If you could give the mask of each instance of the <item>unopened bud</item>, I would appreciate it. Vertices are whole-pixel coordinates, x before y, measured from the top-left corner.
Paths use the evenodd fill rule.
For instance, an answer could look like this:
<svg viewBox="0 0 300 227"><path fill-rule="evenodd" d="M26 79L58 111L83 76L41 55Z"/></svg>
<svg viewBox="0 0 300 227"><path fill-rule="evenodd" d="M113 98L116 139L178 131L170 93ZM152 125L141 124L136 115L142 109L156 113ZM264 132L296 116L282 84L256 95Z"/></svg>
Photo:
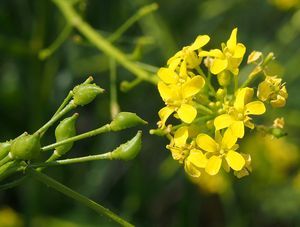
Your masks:
<svg viewBox="0 0 300 227"><path fill-rule="evenodd" d="M14 140L11 146L10 154L13 159L22 160L31 160L37 157L40 153L41 147L40 142L40 138L39 134L35 134L31 135L30 134L26 134L19 137Z"/></svg>
<svg viewBox="0 0 300 227"><path fill-rule="evenodd" d="M139 124L147 124L147 122L142 119L135 114L136 113L126 112L120 112L113 120L110 124L111 130L114 131L119 131L128 128L133 127Z"/></svg>
<svg viewBox="0 0 300 227"><path fill-rule="evenodd" d="M80 84L73 89L74 104L77 105L83 106L93 101L97 95L104 92L104 89L101 88L95 84Z"/></svg>
<svg viewBox="0 0 300 227"><path fill-rule="evenodd" d="M229 72L225 70L226 71L223 71L217 75L217 77L218 81L221 86L226 87L230 84L231 77L230 72Z"/></svg>
<svg viewBox="0 0 300 227"><path fill-rule="evenodd" d="M111 153L111 158L114 159L123 160L127 161L135 158L140 151L141 147L141 139L142 133L143 132L139 131L138 132L132 139L121 145L113 151Z"/></svg>
<svg viewBox="0 0 300 227"><path fill-rule="evenodd" d="M60 122L56 129L55 128L55 133L56 141L58 142L67 139L76 135L76 131L75 124L78 117L79 116L77 112L73 116L66 118ZM73 142L69 142L71 143L64 144L57 147L55 147L56 153L61 156L62 155L66 153L72 148L73 144Z"/></svg>

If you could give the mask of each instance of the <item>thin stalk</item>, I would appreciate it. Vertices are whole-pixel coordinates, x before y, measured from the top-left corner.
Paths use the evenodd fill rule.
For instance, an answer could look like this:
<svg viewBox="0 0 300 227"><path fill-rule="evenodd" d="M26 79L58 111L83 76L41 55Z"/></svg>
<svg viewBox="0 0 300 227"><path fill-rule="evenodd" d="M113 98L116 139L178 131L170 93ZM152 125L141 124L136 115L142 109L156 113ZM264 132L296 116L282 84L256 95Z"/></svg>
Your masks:
<svg viewBox="0 0 300 227"><path fill-rule="evenodd" d="M214 112L212 110L205 106L201 104L195 104L196 108L197 109L207 114L212 115Z"/></svg>
<svg viewBox="0 0 300 227"><path fill-rule="evenodd" d="M152 4L144 6L141 8L123 24L111 35L108 38L109 41L113 43L114 42L119 39L122 35L127 30L136 22L140 20L140 19L148 14L149 14L158 9L158 4L156 3L152 3Z"/></svg>
<svg viewBox="0 0 300 227"><path fill-rule="evenodd" d="M42 60L44 60L53 54L63 43L68 37L72 30L73 29L71 25L70 24L66 24L64 28L57 38L56 39L49 47L44 49L39 52L39 58Z"/></svg>
<svg viewBox="0 0 300 227"><path fill-rule="evenodd" d="M123 226L132 227L133 225L129 223L117 215L101 205L90 199L84 196L73 190L44 174L35 170L36 169L30 168L28 170L32 177L33 177L39 181L50 187L51 187L56 190L82 204L92 209L98 213L102 215L106 216Z"/></svg>
<svg viewBox="0 0 300 227"><path fill-rule="evenodd" d="M111 152L107 152L107 153L96 155L92 155L76 158L66 159L54 161L52 161L44 163L38 163L32 164L29 166L35 168L39 167L43 167L56 166L73 164L87 162L91 161L106 160L110 160L112 159L111 154Z"/></svg>
<svg viewBox="0 0 300 227"><path fill-rule="evenodd" d="M78 135L73 137L67 138L69 139L62 140L58 142L45 146L41 148L41 151L45 151L54 149L54 148L68 143L73 142L84 139L90 137L95 136L102 133L109 132L111 129L109 124L107 124L97 129L81 134Z"/></svg>
<svg viewBox="0 0 300 227"><path fill-rule="evenodd" d="M139 78L140 78L151 83L156 84L159 78L150 76L146 71L141 69L135 65L135 63L129 60L123 52L118 49L114 46L100 34L88 24L84 21L82 19L74 9L72 5L67 1L56 0L52 0L56 6L60 9L66 20L80 32L84 36L93 44L94 44L96 48L103 52L107 55L113 58L120 64Z"/></svg>
<svg viewBox="0 0 300 227"><path fill-rule="evenodd" d="M117 67L115 59L110 58L109 64L110 68L110 106L111 118L114 119L116 115L120 112L120 110L117 98L117 87L116 83L117 73Z"/></svg>
<svg viewBox="0 0 300 227"><path fill-rule="evenodd" d="M38 130L34 133L40 134L43 133L51 126L60 118L65 114L70 111L74 109L76 106L71 100L68 105L63 108L60 112L55 115L43 126Z"/></svg>
<svg viewBox="0 0 300 227"><path fill-rule="evenodd" d="M17 186L22 183L26 178L27 180L28 175L26 175L18 179L8 183L0 185L0 191L6 190Z"/></svg>
<svg viewBox="0 0 300 227"><path fill-rule="evenodd" d="M234 75L234 95L238 89L238 75Z"/></svg>

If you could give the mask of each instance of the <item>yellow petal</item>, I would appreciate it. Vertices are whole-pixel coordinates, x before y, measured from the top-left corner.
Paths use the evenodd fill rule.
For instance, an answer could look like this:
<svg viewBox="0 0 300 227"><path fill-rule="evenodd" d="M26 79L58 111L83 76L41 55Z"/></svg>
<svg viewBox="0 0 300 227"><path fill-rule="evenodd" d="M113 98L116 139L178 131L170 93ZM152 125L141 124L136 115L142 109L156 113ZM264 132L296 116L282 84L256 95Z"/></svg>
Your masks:
<svg viewBox="0 0 300 227"><path fill-rule="evenodd" d="M229 126L233 121L230 115L228 114L222 114L224 115L220 115L215 118L214 123L215 129L218 130L229 127Z"/></svg>
<svg viewBox="0 0 300 227"><path fill-rule="evenodd" d="M197 112L196 108L191 105L187 104L182 104L180 108L178 109L177 113L179 117L183 122L187 123L191 123L195 118L197 114Z"/></svg>
<svg viewBox="0 0 300 227"><path fill-rule="evenodd" d="M175 132L174 136L174 140L175 146L176 146L180 147L185 145L186 143L187 138L188 140L188 127L184 126L182 127L181 127Z"/></svg>
<svg viewBox="0 0 300 227"><path fill-rule="evenodd" d="M205 171L209 174L212 175L216 175L219 171L221 166L222 160L220 157L216 156L212 156L208 161L206 165Z"/></svg>
<svg viewBox="0 0 300 227"><path fill-rule="evenodd" d="M246 107L245 114L248 115L260 115L264 113L265 113L266 109L264 104L260 101L254 101L249 103L244 107Z"/></svg>
<svg viewBox="0 0 300 227"><path fill-rule="evenodd" d="M174 72L175 70L180 63L182 59L180 58L176 58L178 57L169 59L168 63L169 67L169 69L173 70Z"/></svg>
<svg viewBox="0 0 300 227"><path fill-rule="evenodd" d="M218 145L213 138L212 138L206 134L202 133L198 135L196 139L196 142L199 148L203 149L204 151L211 152L216 152L218 149Z"/></svg>
<svg viewBox="0 0 300 227"><path fill-rule="evenodd" d="M243 138L244 136L244 125L243 121L233 121L229 128L231 129L231 133L235 136L239 138Z"/></svg>
<svg viewBox="0 0 300 227"><path fill-rule="evenodd" d="M183 98L188 98L197 94L203 87L205 83L205 81L202 76L195 76L190 80L185 83L182 88L182 94Z"/></svg>
<svg viewBox="0 0 300 227"><path fill-rule="evenodd" d="M199 168L205 168L208 160L207 159L205 155L199 150L195 149L192 149L190 152L189 156L187 157L188 161L192 163L194 165Z"/></svg>
<svg viewBox="0 0 300 227"><path fill-rule="evenodd" d="M165 125L166 120L168 119L171 114L175 111L175 108L166 106L167 107L163 107L158 113L159 116L161 120L161 127L164 127Z"/></svg>
<svg viewBox="0 0 300 227"><path fill-rule="evenodd" d="M278 97L274 100L271 100L270 102L271 106L275 108L279 108L285 106L286 102L286 99L283 97L279 95L276 96Z"/></svg>
<svg viewBox="0 0 300 227"><path fill-rule="evenodd" d="M236 47L237 39L237 28L236 28L234 29L233 29L229 39L227 42L227 46L230 51L234 51L235 47Z"/></svg>
<svg viewBox="0 0 300 227"><path fill-rule="evenodd" d="M246 51L246 47L242 44L240 43L238 43L235 48L234 53L232 57L235 58L243 58L244 55Z"/></svg>
<svg viewBox="0 0 300 227"><path fill-rule="evenodd" d="M198 176L199 178L201 174L200 170L195 167L192 163L187 160L186 160L184 164L184 168L187 174L188 174L192 177L198 178Z"/></svg>
<svg viewBox="0 0 300 227"><path fill-rule="evenodd" d="M231 150L229 151L227 152L229 153L227 153L225 158L228 164L233 170L237 171L241 170L244 166L245 164L245 160L241 154L235 151Z"/></svg>
<svg viewBox="0 0 300 227"><path fill-rule="evenodd" d="M179 73L180 77L185 79L186 78L188 74L187 75L187 70L186 61L183 61L180 66L180 68Z"/></svg>
<svg viewBox="0 0 300 227"><path fill-rule="evenodd" d="M266 81L261 82L258 86L257 95L257 96L260 100L265 101L269 98L273 91L272 92L272 88L271 84Z"/></svg>
<svg viewBox="0 0 300 227"><path fill-rule="evenodd" d="M171 99L173 95L174 92L173 91L169 86L164 83L160 81L158 83L158 88L160 95L164 101L167 101Z"/></svg>
<svg viewBox="0 0 300 227"><path fill-rule="evenodd" d="M211 73L216 74L220 73L221 72L227 68L228 64L228 60L226 59L218 59L218 58L214 60L211 67L210 68Z"/></svg>
<svg viewBox="0 0 300 227"><path fill-rule="evenodd" d="M168 68L160 68L157 73L160 79L167 84L173 84L177 82L178 78L178 76L172 69Z"/></svg>
<svg viewBox="0 0 300 227"><path fill-rule="evenodd" d="M262 56L262 52L256 51L252 51L250 55L248 57L247 64L249 64L255 62Z"/></svg>
<svg viewBox="0 0 300 227"><path fill-rule="evenodd" d="M205 45L209 42L210 38L208 35L199 35L194 42L189 48L189 50L195 50L199 49Z"/></svg>
<svg viewBox="0 0 300 227"><path fill-rule="evenodd" d="M234 104L235 109L237 109L239 111L243 111L245 104L249 102L253 95L253 89L248 87L247 87L240 89L237 93L236 98Z"/></svg>
<svg viewBox="0 0 300 227"><path fill-rule="evenodd" d="M237 138L232 132L230 128L226 130L223 137L222 142L222 148L227 149L231 149L235 144L237 140Z"/></svg>

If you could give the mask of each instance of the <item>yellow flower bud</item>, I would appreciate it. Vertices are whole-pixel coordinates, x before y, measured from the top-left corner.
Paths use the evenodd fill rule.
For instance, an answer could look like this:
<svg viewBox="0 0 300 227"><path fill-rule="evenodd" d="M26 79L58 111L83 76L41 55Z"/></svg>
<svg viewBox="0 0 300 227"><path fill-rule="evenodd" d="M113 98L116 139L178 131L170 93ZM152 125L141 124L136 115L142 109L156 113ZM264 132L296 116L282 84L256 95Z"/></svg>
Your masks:
<svg viewBox="0 0 300 227"><path fill-rule="evenodd" d="M230 84L231 78L231 76L229 71L223 71L217 75L217 77L218 81L221 86L226 87Z"/></svg>

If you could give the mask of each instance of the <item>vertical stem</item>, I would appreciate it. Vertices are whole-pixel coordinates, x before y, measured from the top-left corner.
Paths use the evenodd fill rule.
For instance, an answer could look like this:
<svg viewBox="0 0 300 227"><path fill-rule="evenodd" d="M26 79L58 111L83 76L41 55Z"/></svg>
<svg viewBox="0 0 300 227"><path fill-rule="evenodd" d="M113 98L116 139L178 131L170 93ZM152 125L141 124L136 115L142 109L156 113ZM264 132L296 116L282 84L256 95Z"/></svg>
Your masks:
<svg viewBox="0 0 300 227"><path fill-rule="evenodd" d="M133 225L129 223L117 215L101 205L90 199L84 196L73 190L51 178L46 175L35 170L36 169L29 168L28 170L33 177L38 180L50 187L73 199L90 208L102 215L104 215L110 218L123 226L132 227Z"/></svg>
<svg viewBox="0 0 300 227"><path fill-rule="evenodd" d="M117 99L117 87L116 83L117 71L117 67L116 62L114 59L110 58L110 79L110 104L111 118L114 119L116 115L120 112L120 110Z"/></svg>

